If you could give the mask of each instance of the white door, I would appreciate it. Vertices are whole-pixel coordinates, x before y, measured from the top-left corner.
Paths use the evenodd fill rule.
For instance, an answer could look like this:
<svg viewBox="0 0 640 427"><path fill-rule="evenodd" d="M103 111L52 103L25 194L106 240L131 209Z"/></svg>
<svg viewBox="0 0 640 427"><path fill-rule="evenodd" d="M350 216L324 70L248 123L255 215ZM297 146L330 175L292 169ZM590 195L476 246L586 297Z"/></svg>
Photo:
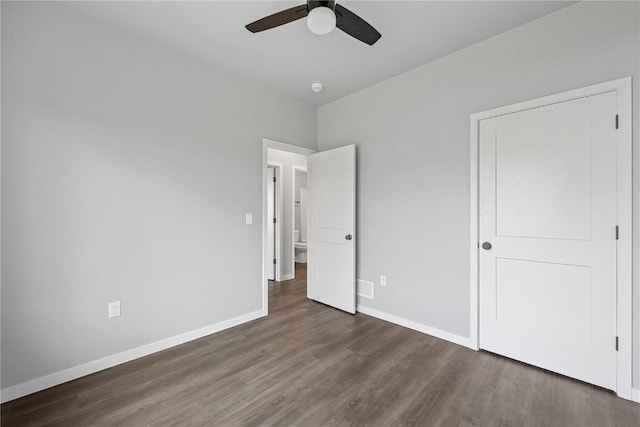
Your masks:
<svg viewBox="0 0 640 427"><path fill-rule="evenodd" d="M617 180L616 93L610 92L480 121L479 160L479 207L480 347L490 351L613 390L616 386L616 256Z"/></svg>
<svg viewBox="0 0 640 427"><path fill-rule="evenodd" d="M311 299L351 313L355 313L355 195L355 145L350 145L310 155L308 168L309 210L309 222L307 252L308 264L307 296Z"/></svg>
<svg viewBox="0 0 640 427"><path fill-rule="evenodd" d="M275 221L276 215L276 169L273 167L267 167L267 180L268 178L267 187L267 219L268 259L270 264L268 270L268 280L275 280L276 258L276 253L275 249L276 245L276 225Z"/></svg>

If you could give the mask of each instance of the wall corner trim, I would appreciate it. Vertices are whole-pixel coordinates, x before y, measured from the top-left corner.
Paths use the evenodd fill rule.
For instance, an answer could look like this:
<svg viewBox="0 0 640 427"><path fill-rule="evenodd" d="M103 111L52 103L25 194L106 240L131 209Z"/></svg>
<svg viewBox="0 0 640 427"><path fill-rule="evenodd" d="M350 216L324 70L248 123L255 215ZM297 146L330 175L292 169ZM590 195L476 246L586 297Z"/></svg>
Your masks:
<svg viewBox="0 0 640 427"><path fill-rule="evenodd" d="M383 320L438 338L475 350L477 349L471 339L416 322L370 308L362 305L357 305L357 312Z"/></svg>
<svg viewBox="0 0 640 427"><path fill-rule="evenodd" d="M92 361L24 382L1 390L1 404L48 388L124 363L176 346L252 321L266 315L263 309L248 313L207 326L164 339Z"/></svg>

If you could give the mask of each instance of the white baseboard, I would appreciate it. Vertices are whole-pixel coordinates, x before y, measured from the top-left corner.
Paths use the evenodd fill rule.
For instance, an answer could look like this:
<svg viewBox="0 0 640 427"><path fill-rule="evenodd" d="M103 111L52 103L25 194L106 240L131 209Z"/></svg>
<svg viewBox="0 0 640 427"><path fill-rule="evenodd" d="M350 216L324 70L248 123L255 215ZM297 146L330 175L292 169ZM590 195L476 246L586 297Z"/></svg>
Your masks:
<svg viewBox="0 0 640 427"><path fill-rule="evenodd" d="M60 371L18 384L1 390L1 404L60 384L136 359L212 334L259 318L265 315L264 309L256 311L201 328L132 349Z"/></svg>
<svg viewBox="0 0 640 427"><path fill-rule="evenodd" d="M294 274L292 273L293 274L289 274L283 275L281 277L281 281L285 281L290 280L295 278Z"/></svg>
<svg viewBox="0 0 640 427"><path fill-rule="evenodd" d="M632 397L631 399L632 401L640 403L640 388L632 388Z"/></svg>
<svg viewBox="0 0 640 427"><path fill-rule="evenodd" d="M357 311L359 312L374 317L411 329L466 347L476 350L470 338L463 337L458 335L435 328L413 321L393 315L360 305L357 305Z"/></svg>

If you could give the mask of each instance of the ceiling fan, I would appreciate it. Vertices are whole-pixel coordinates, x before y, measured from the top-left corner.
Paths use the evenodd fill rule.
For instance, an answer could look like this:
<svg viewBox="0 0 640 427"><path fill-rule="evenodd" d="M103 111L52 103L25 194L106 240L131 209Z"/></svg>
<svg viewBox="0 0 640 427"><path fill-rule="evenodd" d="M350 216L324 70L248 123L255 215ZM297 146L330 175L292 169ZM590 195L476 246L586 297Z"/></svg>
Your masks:
<svg viewBox="0 0 640 427"><path fill-rule="evenodd" d="M305 4L287 9L268 16L246 25L247 29L253 33L263 31L307 17L307 26L311 32L321 35L328 34L336 27L355 38L369 45L376 43L381 36L377 30L357 15L333 1L310 1Z"/></svg>

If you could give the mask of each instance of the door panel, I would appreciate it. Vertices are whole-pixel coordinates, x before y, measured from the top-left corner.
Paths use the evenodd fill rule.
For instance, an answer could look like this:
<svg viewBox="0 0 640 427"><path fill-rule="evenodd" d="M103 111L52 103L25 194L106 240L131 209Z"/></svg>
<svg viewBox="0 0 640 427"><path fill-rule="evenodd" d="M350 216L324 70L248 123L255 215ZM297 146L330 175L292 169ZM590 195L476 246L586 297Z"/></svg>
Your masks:
<svg viewBox="0 0 640 427"><path fill-rule="evenodd" d="M483 120L480 124L479 156L480 242L491 242L491 250L480 249L479 259L480 275L480 347L491 351L610 389L616 389L616 245L617 143L615 131L616 95L611 92Z"/></svg>
<svg viewBox="0 0 640 427"><path fill-rule="evenodd" d="M497 278L496 299L496 318L500 321L508 322L547 332L584 340L589 340L591 319L590 311L591 293L590 268L586 266L550 263L534 261L498 258L496 269ZM565 308L571 306L571 311ZM545 317L539 314L545 312Z"/></svg>
<svg viewBox="0 0 640 427"><path fill-rule="evenodd" d="M590 139L589 117L579 117L535 125L503 130L497 133L496 141L497 235L504 236L573 239L589 240L590 226L590 146L582 142Z"/></svg>
<svg viewBox="0 0 640 427"><path fill-rule="evenodd" d="M351 313L355 313L355 223L355 146L351 145L314 154L309 157L308 175L309 197L308 264L308 279L307 288L308 298Z"/></svg>

